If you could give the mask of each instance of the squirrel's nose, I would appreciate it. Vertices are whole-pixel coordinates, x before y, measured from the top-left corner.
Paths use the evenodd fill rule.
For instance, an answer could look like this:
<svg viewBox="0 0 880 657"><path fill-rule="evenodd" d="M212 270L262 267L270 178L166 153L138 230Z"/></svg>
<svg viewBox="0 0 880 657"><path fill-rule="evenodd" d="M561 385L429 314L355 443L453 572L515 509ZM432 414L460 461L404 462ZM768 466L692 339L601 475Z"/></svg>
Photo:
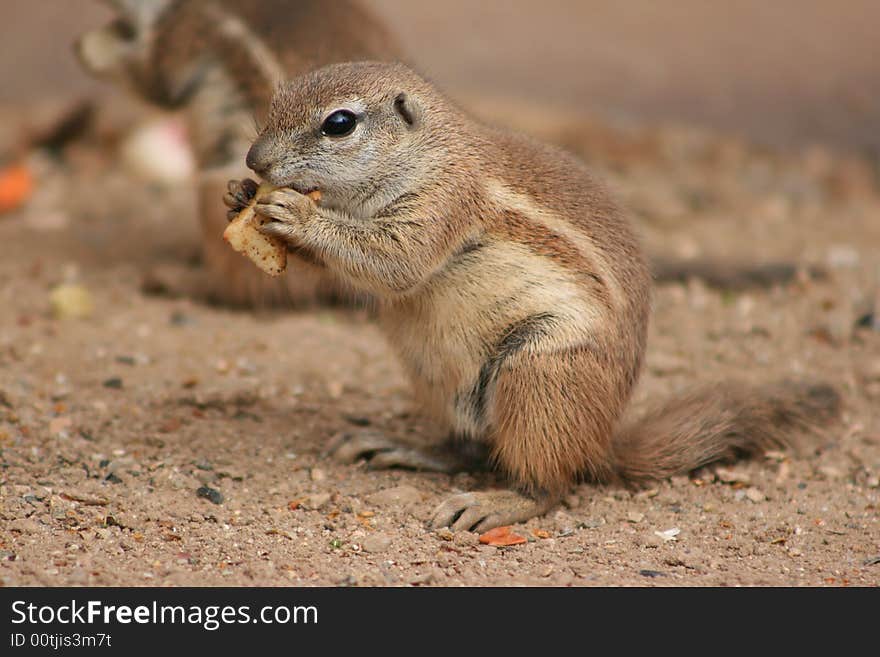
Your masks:
<svg viewBox="0 0 880 657"><path fill-rule="evenodd" d="M267 150L266 143L258 139L251 146L246 156L246 165L257 174L264 173L270 167L271 163L267 157Z"/></svg>

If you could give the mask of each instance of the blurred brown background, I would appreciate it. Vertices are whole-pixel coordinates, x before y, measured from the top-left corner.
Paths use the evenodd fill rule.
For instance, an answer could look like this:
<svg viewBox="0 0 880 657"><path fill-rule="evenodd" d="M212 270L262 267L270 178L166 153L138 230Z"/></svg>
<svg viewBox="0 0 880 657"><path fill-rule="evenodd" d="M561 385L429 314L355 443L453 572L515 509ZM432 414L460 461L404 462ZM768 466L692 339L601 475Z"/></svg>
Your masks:
<svg viewBox="0 0 880 657"><path fill-rule="evenodd" d="M503 551L424 529L433 507L462 490L500 480L376 470L324 458L331 440L362 428L404 443L438 438L436 424L413 409L411 387L367 312L323 308L307 312L235 312L187 291L202 252L222 239L199 232L186 133L178 123L141 111L115 87L90 81L70 53L74 36L110 18L99 0L0 0L0 445L0 586L253 586L489 586L880 586L880 60L880 0L365 0L397 30L419 68L485 117L529 130L578 154L628 209L656 271L683 271L676 282L657 282L643 375L635 399L635 412L697 383L713 381L827 380L845 396L845 422L798 459L783 454L661 482L641 493L579 485L560 508L517 529L529 542ZM794 281L775 285L778 276L748 276L751 264L791 263L798 271ZM93 125L81 119L97 97ZM706 283L712 271L725 290Z"/></svg>
<svg viewBox="0 0 880 657"><path fill-rule="evenodd" d="M880 149L880 3L875 0L801 0L706 2L702 0L630 1L594 0L449 0L433 3L398 0L364 0L389 20L424 71L452 91L521 96L555 105L573 105L627 116L700 122L776 144L822 141L859 149ZM4 56L0 60L0 103L109 87L87 81L70 55L70 42L79 31L102 22L109 13L95 0L0 0L3 20L0 30Z"/></svg>

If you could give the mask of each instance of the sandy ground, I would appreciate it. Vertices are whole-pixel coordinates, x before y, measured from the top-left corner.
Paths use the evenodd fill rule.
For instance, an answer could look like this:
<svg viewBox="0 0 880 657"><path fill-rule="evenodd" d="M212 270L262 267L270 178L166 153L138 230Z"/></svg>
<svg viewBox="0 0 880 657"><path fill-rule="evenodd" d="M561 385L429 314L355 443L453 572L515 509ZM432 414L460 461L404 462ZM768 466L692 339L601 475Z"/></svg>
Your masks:
<svg viewBox="0 0 880 657"><path fill-rule="evenodd" d="M550 111L546 102L523 102L513 80L482 93L428 50L436 71L461 79L457 92L479 115L516 126L580 153L610 183L631 209L650 254L672 258L720 257L763 262L781 259L826 268L828 276L757 291L718 291L694 281L657 287L647 363L632 412L694 383L736 377L756 382L786 377L825 378L840 388L846 415L827 439L798 455L782 454L664 481L640 493L583 484L557 510L513 528L529 542L502 549L481 545L474 534L427 530L431 508L456 492L501 485L490 476L368 471L363 465L342 465L322 456L330 440L353 431L378 431L412 443L439 438L411 404L408 387L387 345L363 311L331 309L309 312L239 312L141 293L144 272L158 264L184 262L198 251L189 189L149 185L119 164L114 143L139 112L115 97L99 111L98 126L55 158L37 157L40 187L26 207L0 215L0 583L7 585L631 585L639 586L790 585L880 585L880 332L870 326L880 309L880 174L873 159L788 140L785 152L720 132L634 119L630 111L596 117L574 103ZM50 294L62 282L83 287L95 308L85 319L59 318L51 311ZM3 104L0 143L37 116L38 100ZM473 30L498 26L485 17Z"/></svg>
<svg viewBox="0 0 880 657"><path fill-rule="evenodd" d="M830 277L757 292L718 292L695 282L658 288L647 366L635 405L669 396L693 380L823 377L838 385L846 397L846 418L827 440L799 458L774 453L764 460L664 481L644 493L582 485L554 512L515 528L529 543L504 549L482 546L473 534L428 531L425 524L432 507L454 492L498 484L490 478L372 471L323 458L328 441L345 432L373 430L415 442L438 437L410 406L407 386L386 344L362 311L259 314L236 312L141 294L142 272L156 263L178 261L195 248L187 188L151 188L118 167L94 138L68 148L64 161L43 161L43 186L26 208L0 218L0 455L0 581L6 584L337 585L508 585L875 585L880 582L880 487L880 332L858 324L875 307L880 271L880 196L871 164L816 148L785 156L738 140L681 128L619 128L581 117L574 121L525 106L505 119L583 153L632 207L651 252L676 256L728 255L824 265ZM49 293L62 281L82 285L94 300L94 313L87 319L57 319L50 310ZM476 104L498 118L492 103Z"/></svg>

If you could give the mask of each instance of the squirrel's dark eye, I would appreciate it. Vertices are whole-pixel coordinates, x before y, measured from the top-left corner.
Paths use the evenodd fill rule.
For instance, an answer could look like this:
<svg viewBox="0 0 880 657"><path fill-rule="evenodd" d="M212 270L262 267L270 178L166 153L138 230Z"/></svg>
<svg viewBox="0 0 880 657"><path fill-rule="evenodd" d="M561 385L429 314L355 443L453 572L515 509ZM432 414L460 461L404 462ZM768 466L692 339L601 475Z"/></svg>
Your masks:
<svg viewBox="0 0 880 657"><path fill-rule="evenodd" d="M326 136L337 137L345 136L353 132L357 124L357 117L352 111L343 109L332 112L325 120L321 127L322 134Z"/></svg>

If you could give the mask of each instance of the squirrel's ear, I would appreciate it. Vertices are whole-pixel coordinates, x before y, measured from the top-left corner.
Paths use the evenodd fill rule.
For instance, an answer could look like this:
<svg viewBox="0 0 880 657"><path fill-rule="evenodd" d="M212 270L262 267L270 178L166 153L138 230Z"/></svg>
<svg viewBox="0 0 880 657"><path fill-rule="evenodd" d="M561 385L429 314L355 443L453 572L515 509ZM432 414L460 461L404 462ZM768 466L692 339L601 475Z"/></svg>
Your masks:
<svg viewBox="0 0 880 657"><path fill-rule="evenodd" d="M405 93L401 92L396 97L394 101L394 109L406 125L411 128L417 126L421 117L420 109L413 99Z"/></svg>

